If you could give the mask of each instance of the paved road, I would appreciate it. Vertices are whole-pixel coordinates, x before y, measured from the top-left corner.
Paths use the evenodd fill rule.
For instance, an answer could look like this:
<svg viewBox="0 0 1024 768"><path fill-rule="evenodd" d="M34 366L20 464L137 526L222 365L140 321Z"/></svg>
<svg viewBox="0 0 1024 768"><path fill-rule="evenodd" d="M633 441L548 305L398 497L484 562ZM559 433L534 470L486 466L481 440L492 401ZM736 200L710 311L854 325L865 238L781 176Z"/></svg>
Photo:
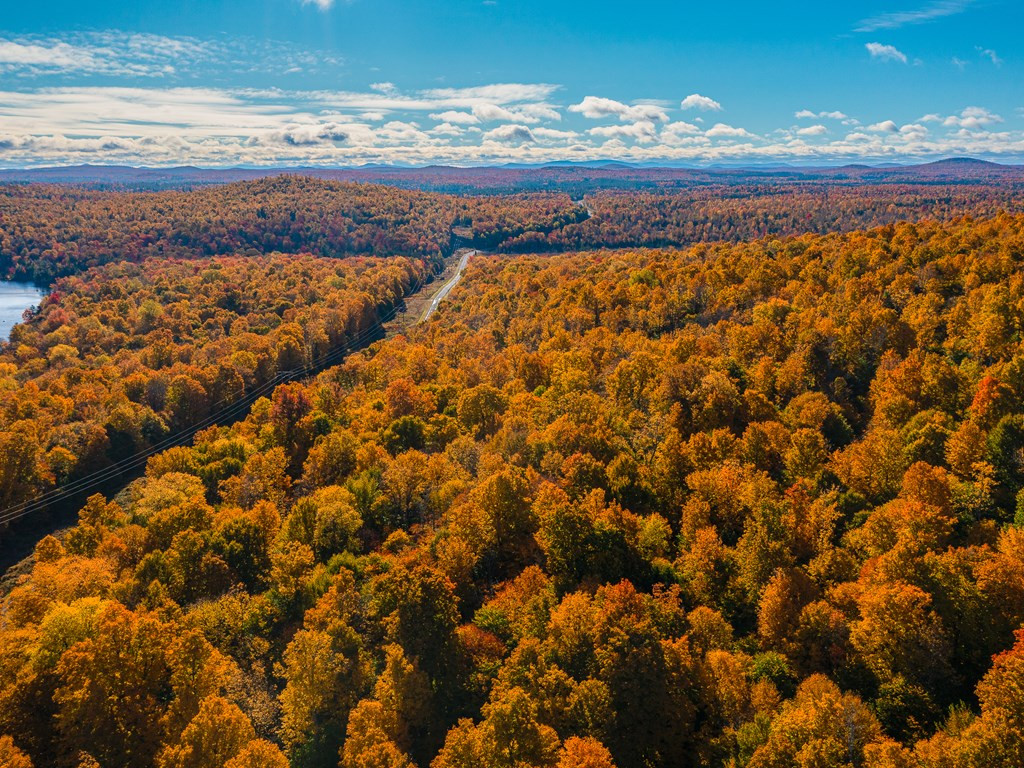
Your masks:
<svg viewBox="0 0 1024 768"><path fill-rule="evenodd" d="M579 206L583 207L587 214L587 218L594 218L596 215L595 211L590 207L589 203L586 202L585 198L581 198L576 200L572 200L573 203Z"/></svg>
<svg viewBox="0 0 1024 768"><path fill-rule="evenodd" d="M421 317L420 322L426 321L436 310L440 304L457 284L461 278L470 258L479 252L475 250L468 250L463 255L459 262L456 273L447 283L445 283L435 295Z"/></svg>

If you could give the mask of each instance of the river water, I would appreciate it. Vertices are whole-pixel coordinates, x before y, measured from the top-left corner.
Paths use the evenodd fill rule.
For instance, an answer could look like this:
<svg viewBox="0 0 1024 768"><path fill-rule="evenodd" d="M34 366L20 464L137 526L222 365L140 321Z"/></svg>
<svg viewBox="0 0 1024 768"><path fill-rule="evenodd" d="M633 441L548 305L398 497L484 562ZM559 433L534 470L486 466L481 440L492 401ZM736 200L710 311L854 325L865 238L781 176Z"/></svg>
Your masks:
<svg viewBox="0 0 1024 768"><path fill-rule="evenodd" d="M22 321L22 316L25 310L39 304L45 294L42 290L30 283L0 281L0 341L7 341L11 330L14 325Z"/></svg>

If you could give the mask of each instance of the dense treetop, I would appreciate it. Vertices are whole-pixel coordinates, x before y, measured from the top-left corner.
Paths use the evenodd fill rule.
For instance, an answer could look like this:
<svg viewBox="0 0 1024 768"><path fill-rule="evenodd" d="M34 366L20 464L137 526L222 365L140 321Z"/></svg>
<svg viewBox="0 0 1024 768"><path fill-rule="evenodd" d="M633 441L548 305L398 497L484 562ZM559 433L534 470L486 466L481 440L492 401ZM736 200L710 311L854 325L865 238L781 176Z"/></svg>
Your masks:
<svg viewBox="0 0 1024 768"><path fill-rule="evenodd" d="M1001 211L1021 212L1024 198L1019 181L960 184L843 185L819 183L761 183L751 180L728 184L695 184L665 191L602 191L575 203L564 189L500 195L452 195L367 184L342 183L298 176L286 176L181 191L129 192L46 185L0 186L0 275L46 282L109 262L139 261L151 257L203 258L215 255L257 255L275 252L306 253L329 257L393 254L436 259L461 244L513 252L559 251L611 247L670 246L715 241L739 241L766 236L855 230L910 219L946 220L964 215L991 216Z"/></svg>
<svg viewBox="0 0 1024 768"><path fill-rule="evenodd" d="M0 273L45 281L113 261L139 261L148 257L206 257L214 255L255 255L275 252L306 253L329 257L391 254L435 258L452 251L452 227L475 220L484 241L501 239L504 225L517 234L525 227L551 228L559 220L571 220L582 212L563 194L474 198L461 198L374 185L328 182L295 175L185 191L129 192L42 185L0 186Z"/></svg>
<svg viewBox="0 0 1024 768"><path fill-rule="evenodd" d="M584 200L595 215L588 220L556 228L549 232L527 231L502 243L500 249L512 252L559 251L606 246L657 247L719 241L739 241L770 236L795 235L810 232L822 234L850 231L910 220L930 219L947 220L968 214L976 216L993 216L1002 211L1022 211L1024 192L1019 185L943 185L903 184L840 186L817 183L772 184L766 183L719 184L658 191L619 190L589 193Z"/></svg>
<svg viewBox="0 0 1024 768"><path fill-rule="evenodd" d="M0 636L0 756L12 765L241 766L636 768L659 766L938 768L1024 763L1024 455L1024 276L1024 217L895 225L864 232L691 248L477 259L446 307L412 334L379 343L307 383L281 385L236 426L215 428L150 460L146 475L112 500L94 496L66 536L40 541L32 570L6 598Z"/></svg>
<svg viewBox="0 0 1024 768"><path fill-rule="evenodd" d="M364 343L401 298L429 275L424 260L359 258L341 260L276 254L256 257L219 257L180 261L164 259L112 264L58 281L38 313L13 329L10 341L0 352L0 511L34 498L42 491L85 477L224 412L252 393L270 392L276 380Z"/></svg>

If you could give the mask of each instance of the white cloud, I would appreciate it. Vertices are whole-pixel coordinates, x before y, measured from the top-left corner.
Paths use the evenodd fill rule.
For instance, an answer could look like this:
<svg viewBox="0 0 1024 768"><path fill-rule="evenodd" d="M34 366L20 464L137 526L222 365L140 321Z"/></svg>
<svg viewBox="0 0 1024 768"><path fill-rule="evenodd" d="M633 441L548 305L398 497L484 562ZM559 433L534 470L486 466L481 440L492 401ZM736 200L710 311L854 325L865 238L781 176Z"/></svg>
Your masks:
<svg viewBox="0 0 1024 768"><path fill-rule="evenodd" d="M153 34L109 31L69 32L57 37L26 35L0 38L0 74L15 74L22 78L72 75L82 77L93 75L130 78L182 78L187 75L206 75L214 66L219 74L241 72L250 75L254 72L280 74L310 74L339 66L343 61L331 53L303 48L279 41L236 37L205 40L182 36L173 37Z"/></svg>
<svg viewBox="0 0 1024 768"><path fill-rule="evenodd" d="M872 58L876 58L883 61L892 61L905 64L908 63L908 58L904 53L893 46L874 42L870 42L865 46Z"/></svg>
<svg viewBox="0 0 1024 768"><path fill-rule="evenodd" d="M536 139L540 139L552 141L576 139L580 136L576 131L570 131L546 128L547 127L535 127L530 130Z"/></svg>
<svg viewBox="0 0 1024 768"><path fill-rule="evenodd" d="M302 5L314 5L322 11L326 11L332 8L334 4L334 0L301 0Z"/></svg>
<svg viewBox="0 0 1024 768"><path fill-rule="evenodd" d="M450 136L454 137L464 135L466 132L465 128L446 122L444 122L427 131L428 134L439 136Z"/></svg>
<svg viewBox="0 0 1024 768"><path fill-rule="evenodd" d="M998 67L1002 65L1004 61L997 55L996 50L984 48L979 46L977 49L981 57L989 59L991 63Z"/></svg>
<svg viewBox="0 0 1024 768"><path fill-rule="evenodd" d="M72 46L62 42L58 42L48 45L40 45L2 40L0 44L0 65L9 66L25 65L34 67L51 68L63 71L84 70L96 70L100 65L93 53L86 49Z"/></svg>
<svg viewBox="0 0 1024 768"><path fill-rule="evenodd" d="M477 116L471 113L456 111L447 111L439 113L433 113L429 114L430 119L444 121L449 123L466 124L474 124L479 122Z"/></svg>
<svg viewBox="0 0 1024 768"><path fill-rule="evenodd" d="M676 121L665 125L662 130L662 134L687 135L695 135L701 133L701 129L697 126L684 121Z"/></svg>
<svg viewBox="0 0 1024 768"><path fill-rule="evenodd" d="M100 32L74 34L65 39L30 36L0 39L0 72L15 72L22 75L35 76L53 74L87 74L138 77L164 76L174 74L182 64L193 65L208 59L217 51L217 46L186 37L175 38L156 35Z"/></svg>
<svg viewBox="0 0 1024 768"><path fill-rule="evenodd" d="M649 120L642 120L631 124L623 125L599 126L591 129L587 132L594 136L612 139L629 139L641 143L651 143L657 140L658 134L654 122Z"/></svg>
<svg viewBox="0 0 1024 768"><path fill-rule="evenodd" d="M532 84L504 83L474 87L432 89L422 92L425 97L442 101L478 103L485 102L504 104L532 101L543 101L552 95L560 86L549 84Z"/></svg>
<svg viewBox="0 0 1024 768"><path fill-rule="evenodd" d="M729 163L789 162L808 163L898 161L967 155L1016 160L1024 156L1024 130L997 128L1004 118L975 105L953 115L928 114L905 124L888 120L839 136L833 127L849 123L822 111L799 117L803 124L760 135L720 122L704 132L696 117L692 122L659 120L660 105L589 102L587 109L610 119L578 131L560 129L557 109L547 102L554 87L524 85L405 91L398 87L357 91L299 91L280 88L250 89L122 87L56 87L0 91L0 166L88 163L106 164L235 166L356 165L363 163L440 164L468 165L614 158L632 162ZM523 118L489 125L473 114L489 112L491 106ZM634 109L641 109L651 118L624 119Z"/></svg>
<svg viewBox="0 0 1024 768"><path fill-rule="evenodd" d="M924 139L929 133L928 128L919 124L908 124L901 127L899 131L901 137L908 141L919 141Z"/></svg>
<svg viewBox="0 0 1024 768"><path fill-rule="evenodd" d="M561 119L561 115L549 106L543 103L533 104L523 104L505 107L489 103L483 103L472 106L472 115L478 122L490 122L501 121L534 124L544 121L557 121Z"/></svg>
<svg viewBox="0 0 1024 768"><path fill-rule="evenodd" d="M518 117L515 113L503 107L493 104L489 104L485 103L474 106L472 111L474 116L480 121L515 121Z"/></svg>
<svg viewBox="0 0 1024 768"><path fill-rule="evenodd" d="M828 129L824 125L818 124L811 126L802 128L796 131L799 136L821 136L828 133Z"/></svg>
<svg viewBox="0 0 1024 768"><path fill-rule="evenodd" d="M484 133L483 136L484 140L489 141L520 143L531 143L536 141L535 137L530 128L524 125L512 124L505 124Z"/></svg>
<svg viewBox="0 0 1024 768"><path fill-rule="evenodd" d="M950 127L958 127L973 131L983 129L988 126L1004 122L1002 117L982 107L971 106L966 108L958 115L949 116L943 120L943 125Z"/></svg>
<svg viewBox="0 0 1024 768"><path fill-rule="evenodd" d="M966 10L973 4L974 0L938 0L916 10L887 13L862 20L854 30L858 32L870 32L882 29L893 29L908 25L925 23L941 18L961 13Z"/></svg>
<svg viewBox="0 0 1024 768"><path fill-rule="evenodd" d="M551 106L545 103L527 103L515 106L515 110L522 119L530 119L556 121L560 121L563 115Z"/></svg>
<svg viewBox="0 0 1024 768"><path fill-rule="evenodd" d="M309 147L329 143L344 144L357 137L365 141L373 136L368 127L331 122L318 124L292 125L254 137L250 141L257 144L280 144L296 147Z"/></svg>
<svg viewBox="0 0 1024 768"><path fill-rule="evenodd" d="M684 110L693 109L698 109L704 111L721 111L722 107L720 103L708 97L695 93L686 97L680 104L680 108Z"/></svg>
<svg viewBox="0 0 1024 768"><path fill-rule="evenodd" d="M710 138L753 138L753 134L742 128L735 127L722 123L718 123L706 132L705 135Z"/></svg>
<svg viewBox="0 0 1024 768"><path fill-rule="evenodd" d="M805 109L794 114L797 119L827 119L842 120L849 119L847 115L840 111L827 111L815 112Z"/></svg>
<svg viewBox="0 0 1024 768"><path fill-rule="evenodd" d="M651 120L661 122L668 122L668 116L664 109L656 105L646 104L630 105L610 99L592 96L587 96L578 104L569 107L569 111L579 113L590 119L599 119L607 117L615 117L625 122L633 122L643 120Z"/></svg>

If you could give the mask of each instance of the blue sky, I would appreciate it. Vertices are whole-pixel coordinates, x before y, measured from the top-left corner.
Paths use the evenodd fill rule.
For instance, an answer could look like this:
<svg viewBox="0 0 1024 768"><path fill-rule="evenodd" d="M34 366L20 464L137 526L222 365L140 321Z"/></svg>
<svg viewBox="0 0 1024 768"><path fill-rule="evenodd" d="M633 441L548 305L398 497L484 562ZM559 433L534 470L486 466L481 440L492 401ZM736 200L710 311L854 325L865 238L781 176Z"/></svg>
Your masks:
<svg viewBox="0 0 1024 768"><path fill-rule="evenodd" d="M234 165L476 164L604 159L691 164L901 162L964 154L1010 161L1024 161L1024 4L1016 0L893 0L842 3L636 0L627 4L576 0L309 0L71 2L18 3L0 15L0 166L94 163Z"/></svg>

